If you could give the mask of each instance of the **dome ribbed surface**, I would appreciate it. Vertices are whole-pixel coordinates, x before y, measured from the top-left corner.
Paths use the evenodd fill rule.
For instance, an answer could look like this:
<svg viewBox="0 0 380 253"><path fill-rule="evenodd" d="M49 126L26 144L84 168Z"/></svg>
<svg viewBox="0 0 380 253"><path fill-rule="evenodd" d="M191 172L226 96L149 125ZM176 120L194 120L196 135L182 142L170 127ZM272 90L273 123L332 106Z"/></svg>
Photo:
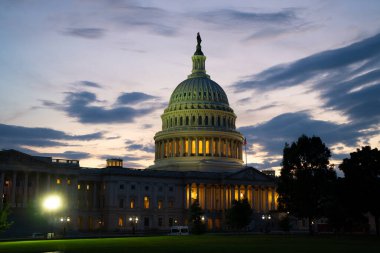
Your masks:
<svg viewBox="0 0 380 253"><path fill-rule="evenodd" d="M225 107L229 108L229 103L226 94L220 85L215 82L209 78L205 77L196 77L187 79L180 83L175 89L171 96L168 108L175 109L171 107L181 104L207 104L220 107Z"/></svg>

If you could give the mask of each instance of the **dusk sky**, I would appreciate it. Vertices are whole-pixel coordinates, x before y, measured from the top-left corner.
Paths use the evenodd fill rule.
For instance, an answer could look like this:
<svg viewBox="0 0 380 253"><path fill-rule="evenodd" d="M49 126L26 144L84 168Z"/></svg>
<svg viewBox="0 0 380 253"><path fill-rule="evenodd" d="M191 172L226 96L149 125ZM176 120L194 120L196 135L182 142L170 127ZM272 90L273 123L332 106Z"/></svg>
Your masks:
<svg viewBox="0 0 380 253"><path fill-rule="evenodd" d="M380 0L307 1L111 1L64 1L54 0L24 1L0 0L0 149L14 149L34 155L52 156L58 158L79 159L83 167L104 167L106 157L123 157L125 167L144 168L154 163L154 134L161 129L161 116L175 87L191 73L191 57L195 51L197 31L202 35L202 50L207 57L206 72L226 91L230 104L237 116L237 128L247 138L249 151L248 162L259 169L276 168L280 166L284 144L294 141L303 134L320 136L333 153L332 163L337 164L351 152L363 145L380 146Z"/></svg>

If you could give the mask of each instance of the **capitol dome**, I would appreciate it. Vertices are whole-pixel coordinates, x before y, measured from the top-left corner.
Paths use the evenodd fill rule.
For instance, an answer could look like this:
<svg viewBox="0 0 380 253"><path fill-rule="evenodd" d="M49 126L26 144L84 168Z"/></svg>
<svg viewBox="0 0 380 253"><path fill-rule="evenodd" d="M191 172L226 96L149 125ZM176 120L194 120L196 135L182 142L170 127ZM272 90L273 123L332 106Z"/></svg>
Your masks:
<svg viewBox="0 0 380 253"><path fill-rule="evenodd" d="M242 151L243 137L235 128L236 116L233 110L229 105L227 96L221 86L214 81L206 74L205 65L206 58L201 49L201 40L198 34L196 51L192 57L193 64L192 73L175 88L170 98L169 104L162 115L162 131L157 132L155 136L155 164L151 168L155 169L176 170L224 171L230 171L242 167Z"/></svg>

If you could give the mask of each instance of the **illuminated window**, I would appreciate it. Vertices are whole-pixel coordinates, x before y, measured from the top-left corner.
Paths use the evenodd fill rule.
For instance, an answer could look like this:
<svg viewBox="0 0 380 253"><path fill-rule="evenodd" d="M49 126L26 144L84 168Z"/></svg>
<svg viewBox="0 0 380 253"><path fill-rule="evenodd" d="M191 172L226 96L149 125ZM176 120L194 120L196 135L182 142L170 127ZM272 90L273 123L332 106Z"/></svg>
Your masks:
<svg viewBox="0 0 380 253"><path fill-rule="evenodd" d="M87 191L88 190L90 190L90 185L88 183L86 186Z"/></svg>
<svg viewBox="0 0 380 253"><path fill-rule="evenodd" d="M81 189L81 185L79 183L77 186L78 191L79 190Z"/></svg>
<svg viewBox="0 0 380 253"><path fill-rule="evenodd" d="M120 217L118 219L118 226L121 227L123 226L123 219L124 218Z"/></svg>
<svg viewBox="0 0 380 253"><path fill-rule="evenodd" d="M61 179L57 178L56 180L56 184L61 184Z"/></svg>
<svg viewBox="0 0 380 253"><path fill-rule="evenodd" d="M186 139L185 144L185 154L188 154L189 150L189 143L188 139Z"/></svg>
<svg viewBox="0 0 380 253"><path fill-rule="evenodd" d="M67 179L67 184L70 185L71 185L71 180L69 179Z"/></svg>
<svg viewBox="0 0 380 253"><path fill-rule="evenodd" d="M9 182L10 184L9 180L6 180L5 183L6 186L9 186Z"/></svg>
<svg viewBox="0 0 380 253"><path fill-rule="evenodd" d="M169 200L168 202L168 206L169 208L173 208L174 206L174 200Z"/></svg>
<svg viewBox="0 0 380 253"><path fill-rule="evenodd" d="M130 208L133 209L135 208L135 199L131 199L130 202Z"/></svg>
<svg viewBox="0 0 380 253"><path fill-rule="evenodd" d="M210 153L210 141L208 140L206 140L205 147L205 152L208 156Z"/></svg>
<svg viewBox="0 0 380 253"><path fill-rule="evenodd" d="M149 197L145 196L144 199L144 207L145 209L149 209Z"/></svg>
<svg viewBox="0 0 380 253"><path fill-rule="evenodd" d="M203 154L203 141L202 140L198 140L198 152L199 154Z"/></svg>
<svg viewBox="0 0 380 253"><path fill-rule="evenodd" d="M196 141L194 140L192 140L191 145L192 145L191 150L191 154L194 155L195 153L195 148L196 150L195 144L196 146Z"/></svg>
<svg viewBox="0 0 380 253"><path fill-rule="evenodd" d="M158 207L157 205L158 209L162 209L163 207L163 201L162 200L158 200Z"/></svg>

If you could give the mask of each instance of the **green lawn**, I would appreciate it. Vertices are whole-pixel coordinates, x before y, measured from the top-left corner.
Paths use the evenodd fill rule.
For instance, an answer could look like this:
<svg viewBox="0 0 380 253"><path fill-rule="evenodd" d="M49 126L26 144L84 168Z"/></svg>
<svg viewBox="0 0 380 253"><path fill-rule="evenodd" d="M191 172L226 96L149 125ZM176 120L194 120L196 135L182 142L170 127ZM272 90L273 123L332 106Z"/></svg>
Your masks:
<svg viewBox="0 0 380 253"><path fill-rule="evenodd" d="M68 253L78 252L105 253L123 252L130 253L138 252L143 253L176 252L176 253L197 252L216 252L220 253L253 252L257 253L262 252L269 253L273 252L280 253L314 252L323 253L331 252L358 253L373 252L380 253L380 238L373 237L353 236L316 236L312 237L308 236L289 236L259 235L223 236L225 235L205 235L203 236L181 236L133 237L120 238L86 239L46 240L5 242L0 242L0 253L49 252L58 251Z"/></svg>

